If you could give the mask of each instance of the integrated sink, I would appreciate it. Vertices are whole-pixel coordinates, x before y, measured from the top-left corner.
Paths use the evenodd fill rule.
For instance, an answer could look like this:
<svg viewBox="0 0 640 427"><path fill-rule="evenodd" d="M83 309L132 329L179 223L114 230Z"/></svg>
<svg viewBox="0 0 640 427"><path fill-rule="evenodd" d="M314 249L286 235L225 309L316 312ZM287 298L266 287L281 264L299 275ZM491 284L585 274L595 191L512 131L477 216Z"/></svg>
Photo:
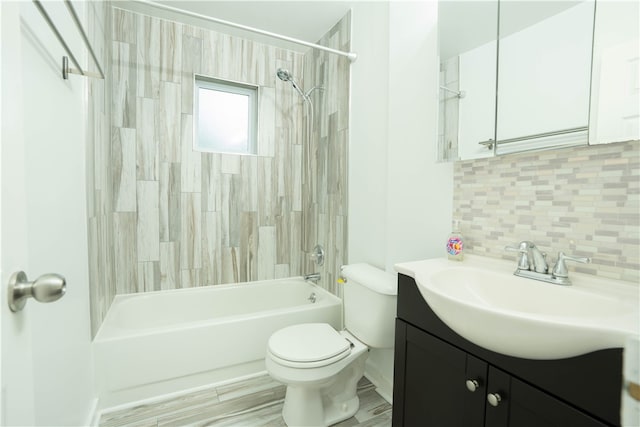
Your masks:
<svg viewBox="0 0 640 427"><path fill-rule="evenodd" d="M463 262L435 259L395 265L396 271L414 278L424 299L440 319L458 334L481 347L510 356L532 359L556 359L572 357L607 348L623 347L628 336L640 334L640 304L638 287L631 284L572 272L572 286L562 286L514 276L512 263L476 256L467 256Z"/></svg>

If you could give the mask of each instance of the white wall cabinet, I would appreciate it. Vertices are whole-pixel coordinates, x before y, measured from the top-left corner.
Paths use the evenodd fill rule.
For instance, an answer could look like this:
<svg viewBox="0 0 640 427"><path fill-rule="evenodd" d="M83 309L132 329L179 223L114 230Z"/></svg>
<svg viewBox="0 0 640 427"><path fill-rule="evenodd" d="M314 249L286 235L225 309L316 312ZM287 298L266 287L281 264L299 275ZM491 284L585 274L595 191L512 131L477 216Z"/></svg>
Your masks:
<svg viewBox="0 0 640 427"><path fill-rule="evenodd" d="M598 3L595 25L595 34L591 97L591 106L589 140L590 144L600 144L640 139L640 41L638 21L640 14L640 3L625 1L607 1Z"/></svg>
<svg viewBox="0 0 640 427"><path fill-rule="evenodd" d="M622 139L618 136L604 136L612 134L638 135L638 95L640 87L638 45L626 45L624 54L602 47L600 56L594 59L594 74L592 79L592 58L595 0L585 0L577 3L559 2L501 2L500 13L499 43L494 40L456 53L459 60L459 90L464 92L464 97L451 101L459 104L457 127L458 159L467 160L493 156L495 152L478 143L492 139L511 142L497 144L496 154L588 144L589 139L605 142ZM628 33L638 34L637 22L638 2L598 2L598 27L595 34L597 47L601 39L608 44L629 39ZM460 17L458 21L445 14L440 26L456 25L456 31L439 30L441 37L475 32L460 25L465 22L463 12ZM622 13L628 23L608 10L625 3L627 10ZM600 96L594 98L590 88L597 86L597 79L604 79ZM618 36L610 37L618 25L622 27ZM440 40L441 52L449 45ZM599 108L608 112L596 117ZM441 104L441 113L449 110ZM624 79L615 75L624 72ZM623 89L610 85L624 85ZM599 133L592 132L596 125Z"/></svg>
<svg viewBox="0 0 640 427"><path fill-rule="evenodd" d="M518 3L505 3L501 9L501 35L499 47L498 68L497 120L496 139L500 141L519 139L513 142L498 144L497 153L502 154L508 152L567 145L586 144L589 115L589 95L594 5L593 1L585 1L511 34L507 34L503 24L507 19L502 19L511 8L520 8ZM539 135L565 131L565 130L583 128L581 132L560 135L556 138L546 137L542 139ZM512 20L525 18L518 10Z"/></svg>
<svg viewBox="0 0 640 427"><path fill-rule="evenodd" d="M493 150L478 143L495 138L496 74L496 62L497 44L495 40L460 55L460 65L459 76L460 86L464 91L465 95L459 102L458 156L460 160L484 158L493 156Z"/></svg>

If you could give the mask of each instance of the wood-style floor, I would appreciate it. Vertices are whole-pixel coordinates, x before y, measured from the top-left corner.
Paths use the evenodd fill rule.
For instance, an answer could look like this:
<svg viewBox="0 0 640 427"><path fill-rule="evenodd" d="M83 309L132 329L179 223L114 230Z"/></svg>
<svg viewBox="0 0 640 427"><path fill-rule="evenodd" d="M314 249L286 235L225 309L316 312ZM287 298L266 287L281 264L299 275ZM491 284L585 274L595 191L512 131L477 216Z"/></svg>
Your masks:
<svg viewBox="0 0 640 427"><path fill-rule="evenodd" d="M270 426L286 426L281 416L285 393L284 385L265 375L259 377L187 394L181 396L120 410L102 413L99 425L105 427L130 426L134 427L187 426L232 426L237 427ZM391 423L391 405L374 391L374 386L364 377L358 384L358 394L360 401L360 408L354 416L336 425L340 427L358 426L375 427L389 427Z"/></svg>

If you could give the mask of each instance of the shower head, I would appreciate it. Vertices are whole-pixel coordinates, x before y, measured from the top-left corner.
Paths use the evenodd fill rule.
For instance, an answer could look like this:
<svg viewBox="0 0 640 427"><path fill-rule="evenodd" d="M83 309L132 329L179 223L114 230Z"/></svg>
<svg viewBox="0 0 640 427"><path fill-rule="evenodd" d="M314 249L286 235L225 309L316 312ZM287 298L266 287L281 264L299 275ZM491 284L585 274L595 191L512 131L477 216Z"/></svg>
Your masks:
<svg viewBox="0 0 640 427"><path fill-rule="evenodd" d="M277 77L281 80L286 82L292 80L292 76L290 72L286 69L282 68L279 68L277 71Z"/></svg>
<svg viewBox="0 0 640 427"><path fill-rule="evenodd" d="M278 68L277 73L276 73L278 78L283 81L287 82L291 82L292 85L295 90L302 96L305 101L308 100L308 97L297 84L293 77L289 71L289 70L282 68Z"/></svg>

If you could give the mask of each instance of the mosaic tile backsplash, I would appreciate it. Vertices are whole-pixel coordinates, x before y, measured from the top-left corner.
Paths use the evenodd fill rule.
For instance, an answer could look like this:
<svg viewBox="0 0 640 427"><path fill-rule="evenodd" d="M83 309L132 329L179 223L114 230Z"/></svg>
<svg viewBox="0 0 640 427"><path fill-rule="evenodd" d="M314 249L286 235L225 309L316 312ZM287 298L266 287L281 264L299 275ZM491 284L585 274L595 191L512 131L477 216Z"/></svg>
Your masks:
<svg viewBox="0 0 640 427"><path fill-rule="evenodd" d="M567 263L570 270L638 283L640 279L640 141L619 143L513 155L479 160L456 162L454 169L454 219L460 219L466 247L469 253L505 259L515 259L514 254L505 252L503 248L523 240L530 240L549 254L550 264L555 262L558 250L572 255L592 257L592 264Z"/></svg>
<svg viewBox="0 0 640 427"><path fill-rule="evenodd" d="M297 276L315 270L308 253L316 243L324 244L329 268L341 265L346 245L346 152L348 109L348 67L312 53L307 55L215 31L110 7L111 23L106 29L109 79L103 86L91 86L90 91L102 94L103 104L92 98L94 107L90 115L93 138L89 163L90 208L89 214L92 331L95 335L115 295ZM193 122L193 74L253 84L260 87L259 111L258 156L195 152L192 148ZM316 116L312 149L306 143L304 102L291 85L276 78L277 68L288 68L302 87L310 88L304 68L314 66L318 71L309 77L324 90L312 94ZM325 42L333 45L348 44L349 16L327 33ZM336 293L332 272L328 271L321 284ZM346 70L345 76L339 79L335 75Z"/></svg>

